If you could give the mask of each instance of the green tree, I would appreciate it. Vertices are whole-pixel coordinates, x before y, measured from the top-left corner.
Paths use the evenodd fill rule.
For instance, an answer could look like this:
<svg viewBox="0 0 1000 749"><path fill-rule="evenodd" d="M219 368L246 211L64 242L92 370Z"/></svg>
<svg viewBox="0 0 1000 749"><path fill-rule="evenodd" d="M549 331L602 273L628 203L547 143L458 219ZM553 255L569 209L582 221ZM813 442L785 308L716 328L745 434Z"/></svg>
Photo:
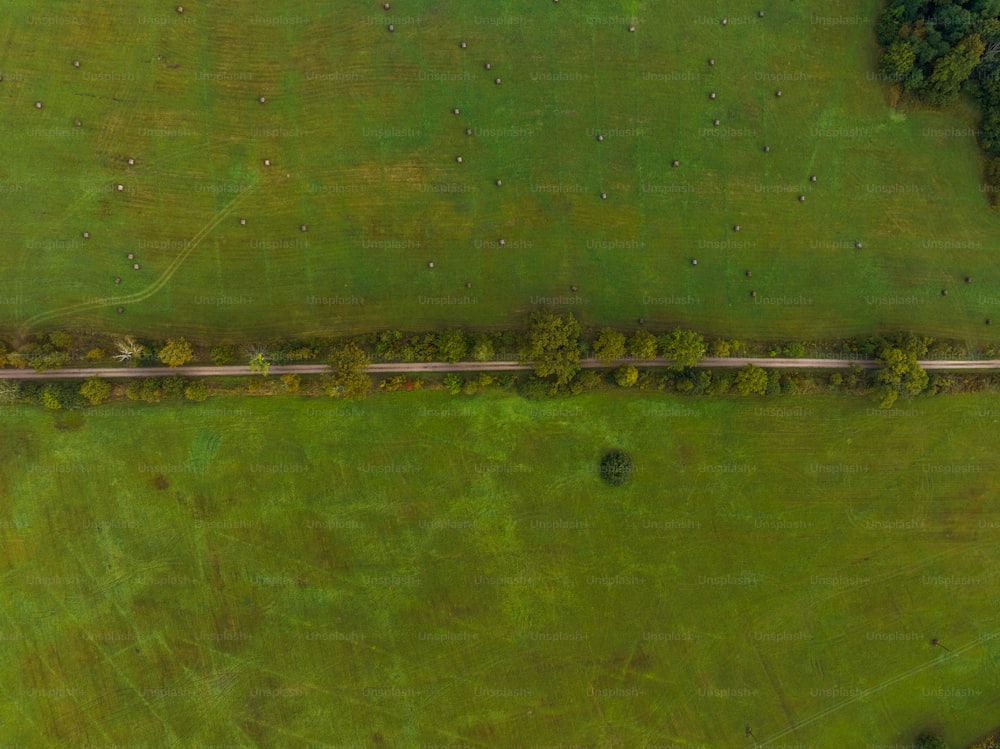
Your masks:
<svg viewBox="0 0 1000 749"><path fill-rule="evenodd" d="M456 329L445 331L438 336L437 341L437 347L438 353L442 360L452 363L460 361L466 357L468 346L466 334L462 330Z"/></svg>
<svg viewBox="0 0 1000 749"><path fill-rule="evenodd" d="M109 396L111 392L111 384L97 377L93 377L85 381L78 392L92 405L96 406L105 401Z"/></svg>
<svg viewBox="0 0 1000 749"><path fill-rule="evenodd" d="M210 391L208 386L204 379L197 379L190 382L184 389L184 395L185 399L196 402L204 402L210 395Z"/></svg>
<svg viewBox="0 0 1000 749"><path fill-rule="evenodd" d="M661 337L659 341L661 356L671 361L671 368L675 370L696 366L706 354L707 348L704 338L697 332L688 330L676 329L670 333Z"/></svg>
<svg viewBox="0 0 1000 749"><path fill-rule="evenodd" d="M644 329L638 329L628 341L628 353L637 359L644 360L654 359L658 353L658 346L656 338L653 334Z"/></svg>
<svg viewBox="0 0 1000 749"><path fill-rule="evenodd" d="M746 396L754 394L763 395L767 392L768 384L768 376L766 370L752 364L748 364L737 372L736 379L736 385L738 392L742 395Z"/></svg>
<svg viewBox="0 0 1000 749"><path fill-rule="evenodd" d="M443 379L443 385L448 392L453 395L457 395L462 392L463 380L461 376L454 372L448 372Z"/></svg>
<svg viewBox="0 0 1000 749"><path fill-rule="evenodd" d="M626 353L626 337L620 332L609 327L605 327L600 332L598 337L593 345L593 354L599 361L605 364L610 364L624 357Z"/></svg>
<svg viewBox="0 0 1000 749"><path fill-rule="evenodd" d="M252 373L257 373L261 374L265 377L267 377L269 371L270 361L265 356L263 352L258 351L249 361L249 367Z"/></svg>
<svg viewBox="0 0 1000 749"><path fill-rule="evenodd" d="M193 350L190 344L182 337L177 339L169 339L160 351L158 355L160 360L165 364L172 368L181 366L192 360L194 356Z"/></svg>
<svg viewBox="0 0 1000 749"><path fill-rule="evenodd" d="M956 97L974 69L978 64L985 50L985 46L977 34L971 34L959 42L946 54L937 60L927 86L927 97L931 102L939 105L947 103Z"/></svg>
<svg viewBox="0 0 1000 749"><path fill-rule="evenodd" d="M50 384L51 385L46 385L41 394L41 404L47 409L54 410L58 410L62 408L62 404L59 398L56 388Z"/></svg>
<svg viewBox="0 0 1000 749"><path fill-rule="evenodd" d="M923 732L915 738L915 749L947 749L947 745L938 735L928 732Z"/></svg>
<svg viewBox="0 0 1000 749"><path fill-rule="evenodd" d="M881 63L881 70L888 80L900 82L906 80L912 73L917 61L915 52L911 44L905 41L897 40L890 45L884 52Z"/></svg>
<svg viewBox="0 0 1000 749"><path fill-rule="evenodd" d="M236 360L235 352L232 347L225 345L217 345L212 348L211 355L212 362L217 366L221 366L229 364Z"/></svg>
<svg viewBox="0 0 1000 749"><path fill-rule="evenodd" d="M927 388L929 381L927 372L918 364L917 351L926 351L926 343L915 349L911 345L908 350L898 346L886 344L878 353L877 360L880 365L876 375L876 387L872 395L880 402L880 408L890 408L900 395L916 396Z"/></svg>
<svg viewBox="0 0 1000 749"><path fill-rule="evenodd" d="M599 467L599 474L603 480L612 486L621 486L627 482L634 471L634 463L628 454L621 450L613 450L608 452L602 457Z"/></svg>
<svg viewBox="0 0 1000 749"><path fill-rule="evenodd" d="M554 377L554 389L569 383L580 369L580 342L581 328L579 322L570 314L563 317L546 310L538 310L531 317L526 344L522 350L521 360L525 363L532 363L536 376L540 378Z"/></svg>
<svg viewBox="0 0 1000 749"><path fill-rule="evenodd" d="M492 339L487 334L481 334L476 337L472 351L472 358L478 362L486 362L495 359L495 351Z"/></svg>
<svg viewBox="0 0 1000 749"><path fill-rule="evenodd" d="M638 370L634 365L626 363L617 368L614 373L614 377L616 384L623 388L631 388L636 384L639 374Z"/></svg>
<svg viewBox="0 0 1000 749"><path fill-rule="evenodd" d="M367 370L371 363L368 355L354 342L350 342L331 351L329 361L331 368L331 374L327 380L326 388L327 394L352 400L364 399L371 388L371 380Z"/></svg>

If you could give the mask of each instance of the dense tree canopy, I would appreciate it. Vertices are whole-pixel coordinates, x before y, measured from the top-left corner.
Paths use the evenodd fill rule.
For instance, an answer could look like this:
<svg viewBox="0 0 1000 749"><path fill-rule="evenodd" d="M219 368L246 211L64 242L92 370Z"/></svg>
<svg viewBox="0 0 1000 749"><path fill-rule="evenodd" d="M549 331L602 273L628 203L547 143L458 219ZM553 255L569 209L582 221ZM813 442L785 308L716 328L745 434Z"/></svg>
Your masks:
<svg viewBox="0 0 1000 749"><path fill-rule="evenodd" d="M527 343L522 352L522 361L533 363L536 376L540 378L555 377L554 383L557 388L570 382L580 369L580 343L581 327L578 321L570 314L563 317L546 310L540 310L532 315L527 337Z"/></svg>

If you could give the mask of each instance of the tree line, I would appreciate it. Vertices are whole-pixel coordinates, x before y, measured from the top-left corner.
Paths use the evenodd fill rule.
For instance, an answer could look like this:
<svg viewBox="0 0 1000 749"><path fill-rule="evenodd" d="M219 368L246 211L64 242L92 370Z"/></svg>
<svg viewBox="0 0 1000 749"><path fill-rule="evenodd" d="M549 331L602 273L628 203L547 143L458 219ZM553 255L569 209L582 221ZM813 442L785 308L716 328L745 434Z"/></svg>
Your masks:
<svg viewBox="0 0 1000 749"><path fill-rule="evenodd" d="M110 383L94 377L82 383L0 381L0 403L31 402L56 410L117 399L157 402L174 398L200 401L217 392L271 394L286 392L359 400L374 390L387 393L433 386L466 396L491 388L511 390L531 399L568 396L609 387L668 392L689 395L770 395L840 391L869 395L883 408L891 408L898 399L949 391L963 392L1000 389L999 377L988 373L928 374L918 364L920 358L964 358L969 352L964 345L904 333L828 342L768 344L723 338L708 339L696 331L679 328L656 334L642 327L627 333L610 327L587 331L572 314L560 315L547 308L534 311L523 330L471 333L457 329L410 334L382 331L344 339L278 340L239 348L229 344L195 345L180 337L160 341L60 331L36 334L12 350L0 341L0 365L50 370L80 358L93 363L115 361L128 368L156 361L165 366L165 376ZM749 365L737 370L699 367L706 356L727 357L732 355L800 357L822 353L843 358L876 360L882 364L875 372L855 367L836 372L780 370ZM421 377L399 374L374 383L367 370L372 361L477 361L483 363L485 370L464 376L457 372ZM232 382L193 380L166 373L193 361L210 361L218 366L243 361L256 376ZM326 362L329 373L311 378L289 373L277 379L268 376L271 363ZM488 372L489 361L516 359L532 367L529 375ZM581 368L581 359L592 356L609 366L604 372ZM634 363L663 357L664 367L639 369ZM989 346L980 353L993 357L997 352Z"/></svg>

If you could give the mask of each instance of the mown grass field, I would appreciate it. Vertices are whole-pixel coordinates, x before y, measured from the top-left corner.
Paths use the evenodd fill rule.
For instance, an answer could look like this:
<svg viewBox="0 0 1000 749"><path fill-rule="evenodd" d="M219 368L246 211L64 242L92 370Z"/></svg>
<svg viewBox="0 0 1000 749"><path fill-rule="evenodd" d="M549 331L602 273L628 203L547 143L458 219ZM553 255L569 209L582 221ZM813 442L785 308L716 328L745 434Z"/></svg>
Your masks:
<svg viewBox="0 0 1000 749"><path fill-rule="evenodd" d="M153 746L522 747L535 746L742 747L746 724L765 747L902 746L922 728L935 728L955 747L992 728L998 705L996 475L1000 462L984 434L996 426L1000 413L989 396L913 400L904 408L875 414L864 400L831 397L784 399L689 399L608 394L537 403L501 396L466 398L414 392L355 404L285 398L210 401L202 405L112 406L73 416L26 409L5 410L0 457L0 565L5 593L0 608L0 718L6 743L34 746L135 745ZM621 489L608 488L594 475L598 457L610 446L628 449L637 467L633 482Z"/></svg>
<svg viewBox="0 0 1000 749"><path fill-rule="evenodd" d="M836 0L817 10L808 4L769 0L741 9L715 0L545 2L510 0L489 7L451 1L405 0L386 13L376 2L281 0L259 10L215 3L138 5L120 0L83 7L68 0L10 0L0 21L0 110L4 121L0 330L81 327L218 339L460 325L488 328L517 323L530 308L550 301L594 324L686 325L719 335L802 338L902 328L972 340L987 340L984 323L1000 300L999 221L981 192L972 112L893 112L882 83L872 79L877 53L871 27L878 0Z"/></svg>

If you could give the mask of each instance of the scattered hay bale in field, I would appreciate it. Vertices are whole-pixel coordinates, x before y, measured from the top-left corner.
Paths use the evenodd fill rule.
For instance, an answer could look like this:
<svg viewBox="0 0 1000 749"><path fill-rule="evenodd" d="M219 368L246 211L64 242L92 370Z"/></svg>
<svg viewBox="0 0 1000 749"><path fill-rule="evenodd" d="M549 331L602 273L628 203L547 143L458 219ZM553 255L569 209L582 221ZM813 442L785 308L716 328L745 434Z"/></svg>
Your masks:
<svg viewBox="0 0 1000 749"><path fill-rule="evenodd" d="M500 247L504 247L506 243L505 240L506 239L500 239L498 240L498 244Z"/></svg>
<svg viewBox="0 0 1000 749"><path fill-rule="evenodd" d="M79 128L80 127L82 126L82 121L79 119L75 119L74 122L74 126Z"/></svg>
<svg viewBox="0 0 1000 749"><path fill-rule="evenodd" d="M487 62L486 62L484 66L486 70L491 70L491 63Z"/></svg>
<svg viewBox="0 0 1000 749"><path fill-rule="evenodd" d="M691 265L693 266L697 266L698 262L698 260L696 259L692 259L691 261Z"/></svg>
<svg viewBox="0 0 1000 749"><path fill-rule="evenodd" d="M721 21L721 25L725 26L728 25L728 19L726 18L722 18Z"/></svg>
<svg viewBox="0 0 1000 749"><path fill-rule="evenodd" d="M713 100L715 100L717 97L716 91L715 93L714 91L710 93L709 98Z"/></svg>
<svg viewBox="0 0 1000 749"><path fill-rule="evenodd" d="M967 284L972 282L972 277L970 276L966 276L964 280Z"/></svg>
<svg viewBox="0 0 1000 749"><path fill-rule="evenodd" d="M116 312L120 314L124 312L124 308L120 306L118 306Z"/></svg>
<svg viewBox="0 0 1000 749"><path fill-rule="evenodd" d="M500 78L496 78L495 80L495 84L497 85L501 85L502 81L502 79Z"/></svg>
<svg viewBox="0 0 1000 749"><path fill-rule="evenodd" d="M746 277L748 278L752 277L752 271L748 270L746 270L745 273Z"/></svg>
<svg viewBox="0 0 1000 749"><path fill-rule="evenodd" d="M770 151L770 146L766 146L766 144L763 148L763 150L765 153L769 153Z"/></svg>
<svg viewBox="0 0 1000 749"><path fill-rule="evenodd" d="M78 60L74 60L72 63L73 67L78 68L80 68L81 64L82 63Z"/></svg>
<svg viewBox="0 0 1000 749"><path fill-rule="evenodd" d="M806 196L804 195L799 195L798 200L800 201L798 202L803 202L806 200Z"/></svg>
<svg viewBox="0 0 1000 749"><path fill-rule="evenodd" d="M604 138L603 135L599 134L598 136L597 134L597 141L599 142L603 142Z"/></svg>
<svg viewBox="0 0 1000 749"><path fill-rule="evenodd" d="M628 30L630 33L634 33L636 31L636 27L634 25L630 25Z"/></svg>
<svg viewBox="0 0 1000 749"><path fill-rule="evenodd" d="M131 260L134 259L134 253L128 253L127 255L127 259Z"/></svg>
<svg viewBox="0 0 1000 749"><path fill-rule="evenodd" d="M942 289L941 291L941 295L943 296L947 296L948 294L948 290L946 289Z"/></svg>
<svg viewBox="0 0 1000 749"><path fill-rule="evenodd" d="M600 195L601 199L607 200L607 194L604 192L603 191Z"/></svg>
<svg viewBox="0 0 1000 749"><path fill-rule="evenodd" d="M454 108L453 110L453 114L456 115L460 115L460 113L461 113L459 108Z"/></svg>
<svg viewBox="0 0 1000 749"><path fill-rule="evenodd" d="M459 163L463 163L463 159L461 156L457 156L456 158L456 162Z"/></svg>
<svg viewBox="0 0 1000 749"><path fill-rule="evenodd" d="M501 179L497 179L496 182L496 186L502 186L502 181Z"/></svg>
<svg viewBox="0 0 1000 749"><path fill-rule="evenodd" d="M465 286L468 290L468 288L472 288L472 283L470 282L466 282Z"/></svg>
<svg viewBox="0 0 1000 749"><path fill-rule="evenodd" d="M121 277L115 277L114 279L114 283L117 285L121 283L122 280Z"/></svg>
<svg viewBox="0 0 1000 749"><path fill-rule="evenodd" d="M36 101L34 105L36 109L41 109L42 107L43 106L41 101Z"/></svg>
<svg viewBox="0 0 1000 749"><path fill-rule="evenodd" d="M991 320L992 319L988 318L985 320L985 324L987 325L991 325Z"/></svg>
<svg viewBox="0 0 1000 749"><path fill-rule="evenodd" d="M246 225L247 221L247 219L245 218L240 218L239 221L240 225Z"/></svg>
<svg viewBox="0 0 1000 749"><path fill-rule="evenodd" d="M262 96L261 95L258 99L258 102L262 104L264 104L266 101L266 97Z"/></svg>
<svg viewBox="0 0 1000 749"><path fill-rule="evenodd" d="M861 242L860 241L856 241L855 244L855 248L858 249L862 249L863 246Z"/></svg>
<svg viewBox="0 0 1000 749"><path fill-rule="evenodd" d="M765 14L763 9L758 11L758 16L759 18L763 18Z"/></svg>
<svg viewBox="0 0 1000 749"><path fill-rule="evenodd" d="M708 59L708 63L710 66L714 66L715 64L715 60L714 58L710 58Z"/></svg>
<svg viewBox="0 0 1000 749"><path fill-rule="evenodd" d="M713 121L713 125L717 127L721 124L720 120L718 119L714 119Z"/></svg>
<svg viewBox="0 0 1000 749"><path fill-rule="evenodd" d="M460 48L462 49L466 49L467 47L467 43L464 41L463 40L460 44Z"/></svg>
<svg viewBox="0 0 1000 749"><path fill-rule="evenodd" d="M387 30L391 33L392 31L393 33L395 29L393 24L389 24L387 28Z"/></svg>
<svg viewBox="0 0 1000 749"><path fill-rule="evenodd" d="M82 231L82 237L85 239L89 239L90 237L90 235L88 231L84 231L83 233Z"/></svg>
<svg viewBox="0 0 1000 749"><path fill-rule="evenodd" d="M754 290L753 289L750 293L750 296L754 298L757 296L757 292Z"/></svg>
<svg viewBox="0 0 1000 749"><path fill-rule="evenodd" d="M575 293L576 291L577 293L578 289L577 285L573 284L575 285L571 285L570 290Z"/></svg>
<svg viewBox="0 0 1000 749"><path fill-rule="evenodd" d="M301 225L300 226L300 231L302 232L306 232L308 229L307 225L303 224Z"/></svg>
<svg viewBox="0 0 1000 749"><path fill-rule="evenodd" d="M135 163L135 159L133 158L128 158L127 160L127 164L131 166L133 166Z"/></svg>
<svg viewBox="0 0 1000 749"><path fill-rule="evenodd" d="M435 264L433 261L429 261L428 264L428 268L434 268Z"/></svg>
<svg viewBox="0 0 1000 749"><path fill-rule="evenodd" d="M775 95L778 99L779 98L782 96L782 92L781 90L777 90L775 93Z"/></svg>
<svg viewBox="0 0 1000 749"><path fill-rule="evenodd" d="M813 183L817 182L817 178L816 175L811 175L810 178L810 182L814 182Z"/></svg>
<svg viewBox="0 0 1000 749"><path fill-rule="evenodd" d="M383 5L383 9L387 11L390 10L391 6L389 2L384 2Z"/></svg>
<svg viewBox="0 0 1000 749"><path fill-rule="evenodd" d="M471 136L473 135L473 131L471 128L467 128L465 132L467 136Z"/></svg>
<svg viewBox="0 0 1000 749"><path fill-rule="evenodd" d="M271 163L269 159L264 159L263 163L264 165L265 166L270 167L271 165Z"/></svg>
<svg viewBox="0 0 1000 749"><path fill-rule="evenodd" d="M132 266L134 270L138 270L140 269L140 265L137 263L133 263L133 266Z"/></svg>
<svg viewBox="0 0 1000 749"><path fill-rule="evenodd" d="M672 167L676 168L680 166L680 164L679 160L673 160L672 163Z"/></svg>
<svg viewBox="0 0 1000 749"><path fill-rule="evenodd" d="M733 231L735 232L739 232L741 229L741 225L738 224L733 226Z"/></svg>

